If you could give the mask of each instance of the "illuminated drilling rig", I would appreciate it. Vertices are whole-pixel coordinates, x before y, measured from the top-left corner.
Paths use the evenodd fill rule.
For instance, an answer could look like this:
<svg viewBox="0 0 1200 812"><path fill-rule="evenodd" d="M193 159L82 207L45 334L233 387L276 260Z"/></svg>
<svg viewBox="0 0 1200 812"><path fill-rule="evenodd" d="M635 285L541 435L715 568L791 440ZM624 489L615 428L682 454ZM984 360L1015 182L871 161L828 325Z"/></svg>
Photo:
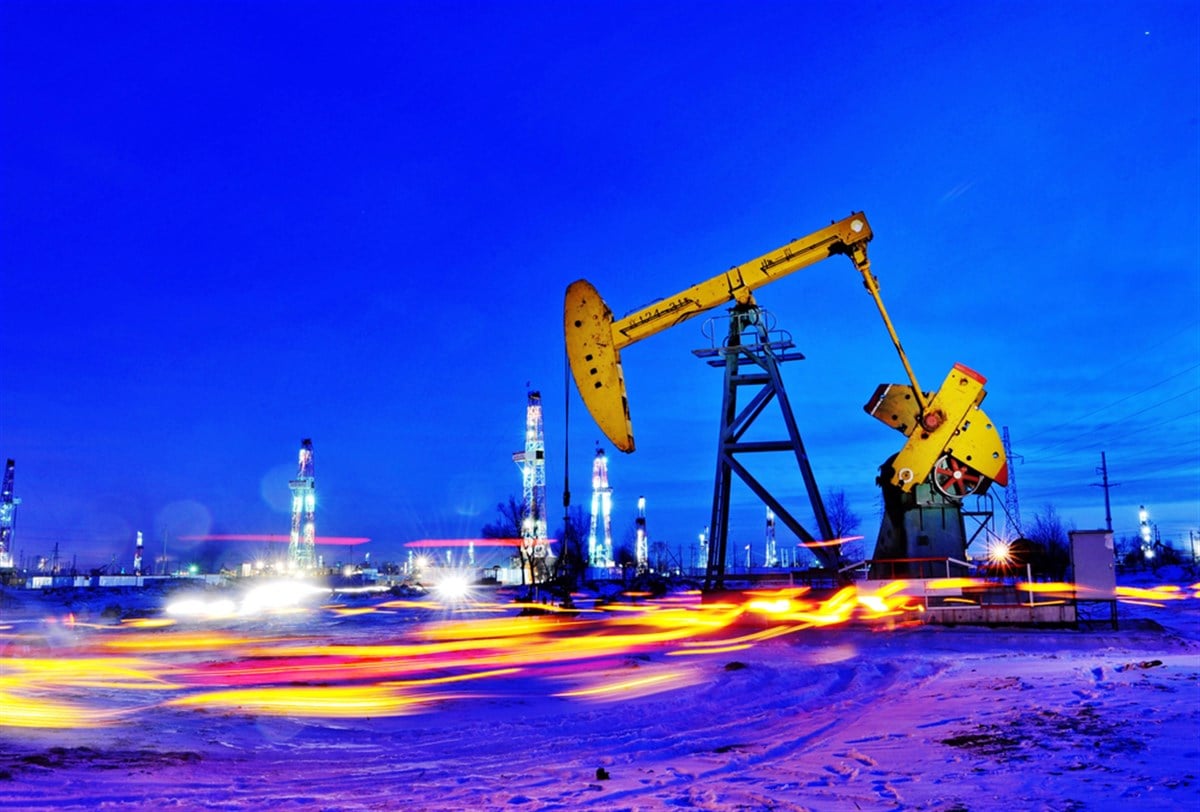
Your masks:
<svg viewBox="0 0 1200 812"><path fill-rule="evenodd" d="M764 559L766 567L776 567L780 565L780 559L778 553L775 528L775 514L769 506L766 509L765 545L765 554Z"/></svg>
<svg viewBox="0 0 1200 812"><path fill-rule="evenodd" d="M316 564L315 547L315 484L312 439L303 439L299 453L297 478L290 481L289 486L293 494L291 531L289 540L288 561L289 569L302 570L312 569Z"/></svg>
<svg viewBox="0 0 1200 812"><path fill-rule="evenodd" d="M638 511L635 523L636 530L635 543L635 556L637 571L643 573L649 571L649 542L646 525L645 506L645 496L639 496L637 504Z"/></svg>
<svg viewBox="0 0 1200 812"><path fill-rule="evenodd" d="M525 451L513 453L513 459L522 470L524 514L521 525L523 566L527 564L530 568L531 580L536 583L539 579L538 574L547 575L549 552L546 513L545 447L540 392L530 391L527 398L525 442Z"/></svg>
<svg viewBox="0 0 1200 812"><path fill-rule="evenodd" d="M612 490L608 482L607 461L604 449L598 446L593 464L592 484L593 489L589 535L589 561L592 566L609 568L614 566L612 537L611 532L611 496ZM597 536L602 527L602 540Z"/></svg>
<svg viewBox="0 0 1200 812"><path fill-rule="evenodd" d="M20 499L14 498L14 479L15 461L9 458L6 463L2 484L0 488L0 569L11 569L15 566L12 551L12 541L15 523L15 507L20 504Z"/></svg>

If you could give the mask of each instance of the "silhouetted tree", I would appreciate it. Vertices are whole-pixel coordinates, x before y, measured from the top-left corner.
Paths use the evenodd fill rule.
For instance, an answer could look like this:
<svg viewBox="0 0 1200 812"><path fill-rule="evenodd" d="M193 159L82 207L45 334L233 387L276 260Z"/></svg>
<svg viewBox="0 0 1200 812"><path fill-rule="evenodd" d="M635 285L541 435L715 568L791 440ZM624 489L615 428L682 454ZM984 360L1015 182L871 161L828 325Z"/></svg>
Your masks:
<svg viewBox="0 0 1200 812"><path fill-rule="evenodd" d="M1136 536L1126 535L1115 539L1115 549L1114 554L1116 559L1122 566L1134 568L1145 562L1141 549L1141 539Z"/></svg>
<svg viewBox="0 0 1200 812"><path fill-rule="evenodd" d="M835 539L843 539L856 535L862 520L850 507L844 491L839 489L829 492L825 499L825 510ZM846 542L839 545L838 555L840 564L848 564L862 559L864 548L860 539L852 542Z"/></svg>
<svg viewBox="0 0 1200 812"><path fill-rule="evenodd" d="M628 542L617 545L613 553L614 559L614 563L621 568L623 581L627 579L630 573L636 573L636 559L633 544Z"/></svg>
<svg viewBox="0 0 1200 812"><path fill-rule="evenodd" d="M497 507L498 517L497 521L486 525L480 530L482 538L505 539L522 539L522 527L525 511L524 501L510 495L507 502L498 503ZM522 582L524 585L526 568L534 563L525 554L524 547L518 544L514 557L517 561L522 574Z"/></svg>
<svg viewBox="0 0 1200 812"><path fill-rule="evenodd" d="M588 517L581 506L573 506L568 509L558 533L558 557L555 563L555 580L561 582L566 589L574 589L587 564L584 546L588 528Z"/></svg>
<svg viewBox="0 0 1200 812"><path fill-rule="evenodd" d="M1046 505L1042 513L1035 513L1031 522L1027 529L1026 536L1033 545L1031 551L1030 562L1034 571L1045 575L1054 580L1064 580L1070 564L1070 553L1067 529L1052 505Z"/></svg>
<svg viewBox="0 0 1200 812"><path fill-rule="evenodd" d="M497 510L498 516L497 521L485 525L481 531L481 537L492 539L513 539L522 537L522 524L525 513L524 501L509 495L507 502L497 503Z"/></svg>

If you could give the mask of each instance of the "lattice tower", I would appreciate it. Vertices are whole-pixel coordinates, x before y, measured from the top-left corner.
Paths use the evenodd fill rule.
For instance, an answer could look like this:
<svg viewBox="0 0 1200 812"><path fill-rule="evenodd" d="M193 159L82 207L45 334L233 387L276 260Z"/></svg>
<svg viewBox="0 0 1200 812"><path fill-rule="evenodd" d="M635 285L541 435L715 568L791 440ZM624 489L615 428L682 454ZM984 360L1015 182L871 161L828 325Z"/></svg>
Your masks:
<svg viewBox="0 0 1200 812"><path fill-rule="evenodd" d="M20 504L20 499L14 498L14 483L15 461L9 458L6 463L2 484L0 488L0 568L9 569L14 567L12 551L12 541L15 524L15 507Z"/></svg>
<svg viewBox="0 0 1200 812"><path fill-rule="evenodd" d="M299 452L297 477L288 483L293 495L291 532L289 541L288 562L291 569L306 570L314 568L316 563L315 546L315 484L312 439L304 439Z"/></svg>
<svg viewBox="0 0 1200 812"><path fill-rule="evenodd" d="M636 530L635 541L635 559L638 572L647 572L649 568L649 542L646 525L645 504L645 497L643 496L638 499L637 507L638 511L635 523Z"/></svg>
<svg viewBox="0 0 1200 812"><path fill-rule="evenodd" d="M614 567L612 536L611 531L611 496L612 490L608 483L607 460L604 450L598 446L593 464L593 474L592 479L593 489L590 526L589 531L589 560L592 566L601 567Z"/></svg>
<svg viewBox="0 0 1200 812"><path fill-rule="evenodd" d="M778 555L775 527L775 515L771 508L767 506L766 511L765 544L765 563L767 567L774 567L779 566L780 562Z"/></svg>
<svg viewBox="0 0 1200 812"><path fill-rule="evenodd" d="M1019 457L1015 458L1012 452L1008 426L1003 426L1002 431L1002 441L1005 455L1008 462L1008 477L1005 489L1005 507L1006 519L1005 534L1007 539L1014 540L1022 536L1021 524L1016 477L1016 463Z"/></svg>
<svg viewBox="0 0 1200 812"><path fill-rule="evenodd" d="M525 451L515 453L512 457L522 470L524 513L521 526L523 554L532 567L536 569L544 566L549 553L547 523L546 496L545 446L540 392L530 391L527 398L525 441Z"/></svg>

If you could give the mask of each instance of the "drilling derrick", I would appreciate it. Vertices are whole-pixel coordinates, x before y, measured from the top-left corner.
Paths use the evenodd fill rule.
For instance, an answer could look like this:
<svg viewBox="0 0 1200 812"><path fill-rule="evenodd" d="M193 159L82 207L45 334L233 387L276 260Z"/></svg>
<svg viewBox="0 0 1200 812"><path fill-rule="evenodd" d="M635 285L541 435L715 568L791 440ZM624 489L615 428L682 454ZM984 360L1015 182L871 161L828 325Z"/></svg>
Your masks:
<svg viewBox="0 0 1200 812"><path fill-rule="evenodd" d="M614 566L611 526L611 496L612 490L608 483L607 462L604 450L598 446L593 465L593 489L589 538L589 561L592 566L607 568ZM602 540L597 537L602 527Z"/></svg>
<svg viewBox="0 0 1200 812"><path fill-rule="evenodd" d="M545 449L540 392L530 391L527 400L525 442L525 451L513 453L513 459L522 470L524 514L521 525L522 565L528 564L533 582L539 581L538 573L547 574L548 543L546 513L545 468Z"/></svg>
<svg viewBox="0 0 1200 812"><path fill-rule="evenodd" d="M12 540L15 522L15 507L20 504L20 499L14 498L14 477L15 461L9 458L6 463L3 479L3 483L0 487L0 569L11 569L15 566L12 554Z"/></svg>
<svg viewBox="0 0 1200 812"><path fill-rule="evenodd" d="M637 506L638 512L635 522L636 529L635 550L636 567L639 574L649 571L649 541L646 526L645 503L645 496L638 498Z"/></svg>
<svg viewBox="0 0 1200 812"><path fill-rule="evenodd" d="M766 509L765 544L765 555L764 559L766 567L776 567L780 565L780 560L778 554L775 527L775 515L769 506Z"/></svg>
<svg viewBox="0 0 1200 812"><path fill-rule="evenodd" d="M299 454L297 478L290 481L289 486L293 495L291 533L290 533L288 558L289 568L295 570L307 570L315 567L315 485L312 439L303 439Z"/></svg>

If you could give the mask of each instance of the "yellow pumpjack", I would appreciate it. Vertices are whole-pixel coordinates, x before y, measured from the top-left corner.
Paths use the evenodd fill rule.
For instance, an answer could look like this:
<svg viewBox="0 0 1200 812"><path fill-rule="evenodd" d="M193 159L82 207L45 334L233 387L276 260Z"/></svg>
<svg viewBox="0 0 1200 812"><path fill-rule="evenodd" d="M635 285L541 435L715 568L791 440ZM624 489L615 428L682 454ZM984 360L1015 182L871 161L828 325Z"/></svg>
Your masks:
<svg viewBox="0 0 1200 812"><path fill-rule="evenodd" d="M870 414L909 438L891 463L891 484L906 493L928 479L941 493L954 498L985 490L990 481L1007 484L1006 462L1001 437L980 407L985 396L983 376L957 363L938 390L930 396L919 385L883 303L865 248L873 235L865 215L859 212L617 320L592 283L581 279L567 287L564 310L564 329L569 364L580 395L598 426L613 445L624 452L633 452L635 445L621 361L621 349L711 309L730 303L753 307L753 291L829 257L842 254L852 260L877 307L907 375L910 385L881 384L864 408Z"/></svg>

